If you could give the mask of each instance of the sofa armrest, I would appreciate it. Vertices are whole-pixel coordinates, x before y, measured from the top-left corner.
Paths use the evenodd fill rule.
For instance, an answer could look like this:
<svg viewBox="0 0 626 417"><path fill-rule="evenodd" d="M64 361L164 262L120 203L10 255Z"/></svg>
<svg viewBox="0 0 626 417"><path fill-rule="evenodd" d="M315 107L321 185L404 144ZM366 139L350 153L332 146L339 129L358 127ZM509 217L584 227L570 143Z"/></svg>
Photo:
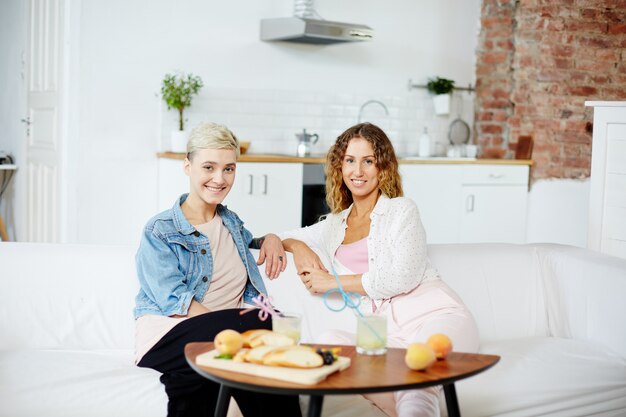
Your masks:
<svg viewBox="0 0 626 417"><path fill-rule="evenodd" d="M624 300L626 293L626 260L585 249L568 246L567 245L536 245L538 257L541 265L543 281L545 290L549 328L552 336L595 341L609 347L626 359L626 333L622 319L626 316L626 304Z"/></svg>

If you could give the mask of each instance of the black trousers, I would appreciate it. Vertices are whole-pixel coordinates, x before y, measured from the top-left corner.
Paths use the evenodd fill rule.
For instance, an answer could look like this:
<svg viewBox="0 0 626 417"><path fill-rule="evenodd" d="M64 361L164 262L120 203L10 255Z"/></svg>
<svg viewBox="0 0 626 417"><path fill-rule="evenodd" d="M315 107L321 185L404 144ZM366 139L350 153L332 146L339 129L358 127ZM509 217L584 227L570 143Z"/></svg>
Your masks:
<svg viewBox="0 0 626 417"><path fill-rule="evenodd" d="M155 369L163 374L159 380L164 384L168 399L168 417L213 417L215 410L220 386L196 373L187 363L184 354L184 347L187 343L213 341L216 334L225 329L232 329L241 332L252 329L272 329L271 318L265 321L259 320L257 312L253 311L240 316L240 309L229 309L204 314L190 318L178 324L161 339L139 362L137 366ZM271 395L233 389L232 394L244 416L273 417L302 417L297 396Z"/></svg>

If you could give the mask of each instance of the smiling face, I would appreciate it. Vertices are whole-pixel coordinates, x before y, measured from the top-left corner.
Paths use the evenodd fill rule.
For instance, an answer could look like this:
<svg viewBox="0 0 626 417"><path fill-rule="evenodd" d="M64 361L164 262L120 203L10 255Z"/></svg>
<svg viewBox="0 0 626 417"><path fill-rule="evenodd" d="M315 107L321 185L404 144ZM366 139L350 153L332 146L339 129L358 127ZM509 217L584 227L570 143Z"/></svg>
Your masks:
<svg viewBox="0 0 626 417"><path fill-rule="evenodd" d="M189 199L192 201L201 201L213 207L222 202L228 194L235 180L236 162L236 154L235 150L229 149L200 149L190 155L190 159L186 159L184 163L184 170L190 179L190 190Z"/></svg>
<svg viewBox="0 0 626 417"><path fill-rule="evenodd" d="M349 142L343 159L342 168L342 174L344 182L351 193L354 200L362 199L366 199L370 197L377 198L379 187L379 170L376 164L376 159L372 145L366 140L361 137L354 137Z"/></svg>

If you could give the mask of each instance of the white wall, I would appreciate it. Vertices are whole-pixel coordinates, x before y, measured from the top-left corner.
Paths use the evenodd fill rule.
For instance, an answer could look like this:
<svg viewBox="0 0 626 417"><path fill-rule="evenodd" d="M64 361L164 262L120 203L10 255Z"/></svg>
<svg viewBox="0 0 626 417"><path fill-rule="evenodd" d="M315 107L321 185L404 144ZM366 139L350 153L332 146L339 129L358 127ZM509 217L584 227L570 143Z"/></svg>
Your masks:
<svg viewBox="0 0 626 417"><path fill-rule="evenodd" d="M211 102L211 91L280 91L345 95L353 97L401 96L407 94L407 79L422 83L430 76L438 75L454 79L462 86L474 81L474 62L479 16L480 1L434 0L417 2L408 0L383 3L374 0L316 1L317 11L327 19L367 24L376 30L376 40L370 43L321 46L261 42L258 38L260 18L291 15L292 4L290 0L224 1L113 0L109 1L84 0L73 2L80 12L79 29L72 37L78 61L69 78L80 83L72 113L76 115L69 128L71 145L77 157L70 163L76 188L75 226L67 240L82 242L132 243L138 240L140 229L156 207L156 152L161 145L162 127L173 121L174 113L164 113L156 95L164 73L179 69L200 75L206 85L198 102ZM254 130L246 131L249 140L254 140Z"/></svg>
<svg viewBox="0 0 626 417"><path fill-rule="evenodd" d="M135 243L143 224L156 210L156 151L165 147L167 132L175 122L175 113L167 112L157 94L164 73L180 69L202 76L205 86L188 114L190 124L209 119L228 123L243 139L255 141L259 151L281 148L297 127L316 123L292 112L291 103L306 103L315 97L317 118L327 120L309 128L321 132L323 141L331 141L336 130L355 123L359 102L372 98L384 100L393 116L380 122L405 143L414 128L418 136L424 123L438 140L445 139L445 130L451 118L434 117L424 90L406 90L408 78L419 84L434 74L457 80L458 85L473 84L480 1L443 0L379 2L372 0L316 0L317 11L327 19L367 24L376 30L376 39L372 43L320 46L258 41L259 19L291 15L291 0L228 1L124 1L68 0L66 49L68 62L66 101L68 146L65 152L69 174L65 240L73 242ZM21 60L26 38L26 1L4 0L0 4L0 81L4 90L0 98L0 147L15 155L20 166L24 163L24 129L20 122L25 110ZM529 194L528 240L534 242L558 242L586 246L588 181L553 180L535 182ZM23 192L25 177L19 173L0 207L14 238L25 232ZM374 121L382 117L373 106L365 115ZM272 117L255 115L260 107L271 108ZM282 118L274 114L282 110L288 115Z"/></svg>

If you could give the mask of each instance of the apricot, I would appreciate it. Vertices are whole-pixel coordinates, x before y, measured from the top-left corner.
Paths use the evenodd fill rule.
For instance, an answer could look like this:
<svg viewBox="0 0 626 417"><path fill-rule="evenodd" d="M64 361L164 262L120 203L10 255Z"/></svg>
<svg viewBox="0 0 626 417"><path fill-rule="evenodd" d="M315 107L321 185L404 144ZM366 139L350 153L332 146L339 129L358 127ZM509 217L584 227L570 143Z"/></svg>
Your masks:
<svg viewBox="0 0 626 417"><path fill-rule="evenodd" d="M452 342L448 336L442 333L438 333L430 336L426 343L431 347L434 352L437 359L445 359L452 350Z"/></svg>
<svg viewBox="0 0 626 417"><path fill-rule="evenodd" d="M238 331L227 329L220 332L215 336L214 343L215 347L221 354L226 355L235 355L243 346L243 339L242 335Z"/></svg>
<svg viewBox="0 0 626 417"><path fill-rule="evenodd" d="M405 358L405 362L408 367L414 370L423 370L433 364L436 360L435 354L429 345L422 343L411 343L407 348Z"/></svg>

